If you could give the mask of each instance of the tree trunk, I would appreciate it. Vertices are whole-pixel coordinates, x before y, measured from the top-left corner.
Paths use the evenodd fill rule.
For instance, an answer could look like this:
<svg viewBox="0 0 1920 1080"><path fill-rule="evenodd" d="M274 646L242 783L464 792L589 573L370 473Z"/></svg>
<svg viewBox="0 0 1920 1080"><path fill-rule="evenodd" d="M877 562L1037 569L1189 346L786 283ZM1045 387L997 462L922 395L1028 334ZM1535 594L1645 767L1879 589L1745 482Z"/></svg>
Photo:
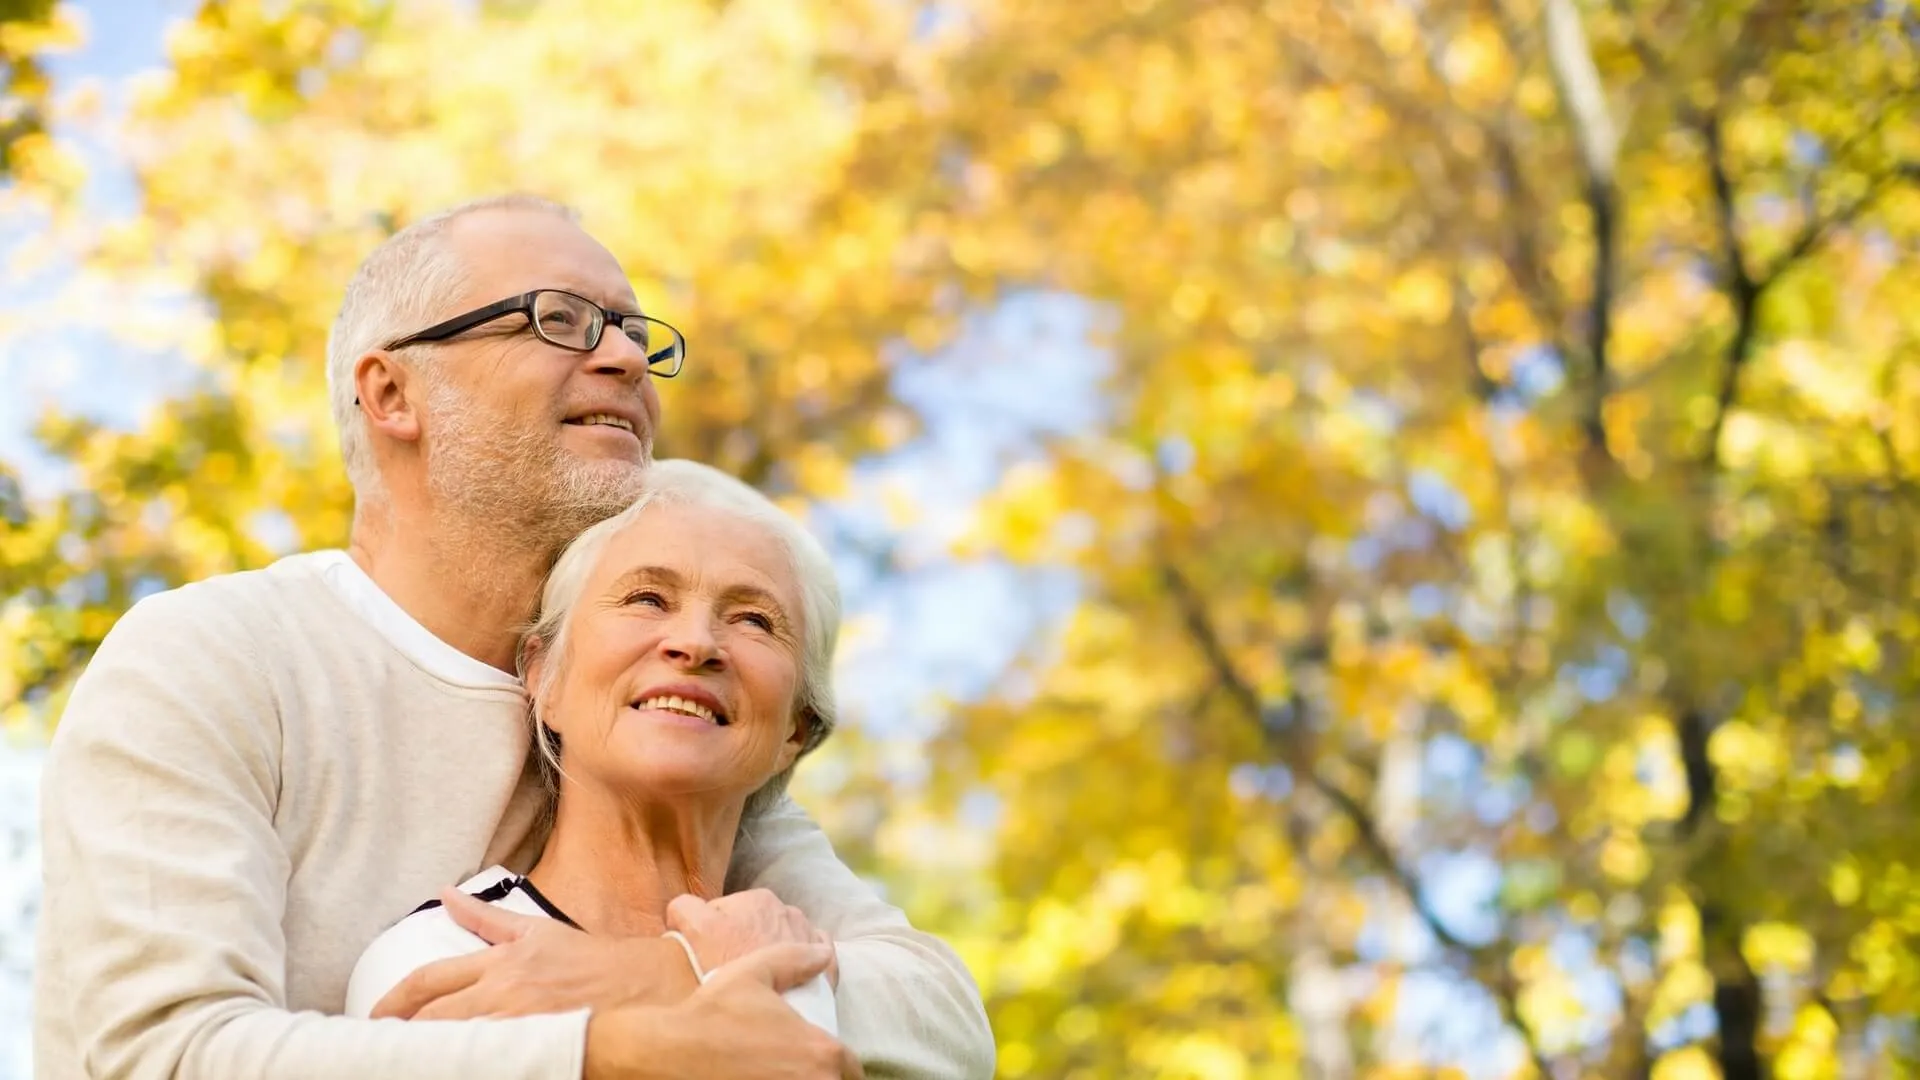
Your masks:
<svg viewBox="0 0 1920 1080"><path fill-rule="evenodd" d="M1723 1080L1764 1080L1767 1072L1756 1048L1765 1005L1761 984L1740 949L1745 927L1713 899L1718 884L1714 880L1721 843L1714 837L1691 873L1690 891L1699 912L1703 958L1714 981L1713 1002L1719 1035L1718 1059ZM1681 709L1675 728L1690 797L1681 826L1682 837L1690 838L1713 825L1718 782L1707 749L1713 726L1699 707Z"/></svg>

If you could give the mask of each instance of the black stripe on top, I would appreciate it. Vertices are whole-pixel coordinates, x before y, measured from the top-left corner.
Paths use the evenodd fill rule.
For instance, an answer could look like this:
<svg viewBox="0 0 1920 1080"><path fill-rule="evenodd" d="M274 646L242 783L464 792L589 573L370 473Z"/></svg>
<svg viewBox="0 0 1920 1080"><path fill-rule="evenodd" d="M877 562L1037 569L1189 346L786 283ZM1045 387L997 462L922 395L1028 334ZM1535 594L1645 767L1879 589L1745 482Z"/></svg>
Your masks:
<svg viewBox="0 0 1920 1080"><path fill-rule="evenodd" d="M555 905L528 880L521 876L509 876L471 896L485 903L496 903L517 889L526 894L528 898L552 918L576 930L582 929L573 919ZM442 901L435 899L425 902L408 914L416 914L442 906Z"/></svg>

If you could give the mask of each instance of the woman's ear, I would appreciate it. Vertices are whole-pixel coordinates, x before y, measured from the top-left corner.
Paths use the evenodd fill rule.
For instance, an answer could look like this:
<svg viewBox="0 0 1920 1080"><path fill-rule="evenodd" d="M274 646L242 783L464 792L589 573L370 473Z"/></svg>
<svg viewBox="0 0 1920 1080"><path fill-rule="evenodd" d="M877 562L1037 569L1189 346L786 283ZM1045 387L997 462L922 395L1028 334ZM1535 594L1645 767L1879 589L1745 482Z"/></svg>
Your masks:
<svg viewBox="0 0 1920 1080"><path fill-rule="evenodd" d="M792 766L806 747L812 732L818 720L811 708L801 707L796 711L789 735L781 747L778 762L778 771L782 771Z"/></svg>

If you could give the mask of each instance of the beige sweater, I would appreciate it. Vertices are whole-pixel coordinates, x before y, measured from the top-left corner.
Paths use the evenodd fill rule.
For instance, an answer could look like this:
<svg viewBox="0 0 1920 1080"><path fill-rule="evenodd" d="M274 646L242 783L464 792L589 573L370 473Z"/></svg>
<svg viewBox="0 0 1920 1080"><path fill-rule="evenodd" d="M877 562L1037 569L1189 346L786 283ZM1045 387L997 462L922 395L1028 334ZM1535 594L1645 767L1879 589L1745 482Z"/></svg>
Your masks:
<svg viewBox="0 0 1920 1080"><path fill-rule="evenodd" d="M353 963L378 933L439 889L495 862L523 871L537 841L523 692L515 681L432 638L339 552L321 552L145 598L121 619L79 681L51 746L43 780L44 896L35 973L35 1049L38 1080L181 1077L190 1080L404 1077L414 1080L573 1080L581 1074L586 1012L474 1023L374 1021L338 1017ZM839 861L820 830L790 802L759 823L737 852L731 881L771 888L840 941L839 1032L876 1077L988 1077L993 1071L993 1045L974 982L949 948L912 927Z"/></svg>

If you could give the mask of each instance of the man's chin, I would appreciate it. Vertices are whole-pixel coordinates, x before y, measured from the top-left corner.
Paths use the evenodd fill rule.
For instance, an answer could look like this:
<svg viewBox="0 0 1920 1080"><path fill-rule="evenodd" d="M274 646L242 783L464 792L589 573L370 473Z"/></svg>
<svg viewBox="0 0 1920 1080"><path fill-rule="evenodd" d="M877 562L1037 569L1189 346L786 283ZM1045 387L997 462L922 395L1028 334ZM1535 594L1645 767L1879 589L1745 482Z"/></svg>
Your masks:
<svg viewBox="0 0 1920 1080"><path fill-rule="evenodd" d="M583 427L566 424L556 445L560 453L576 461L589 463L610 462L621 462L644 465L651 460L651 437L607 426Z"/></svg>
<svg viewBox="0 0 1920 1080"><path fill-rule="evenodd" d="M630 506L639 496L643 488L648 462L608 460L582 460L570 463L565 475L556 486L556 501L562 507L594 515L596 521L613 515Z"/></svg>

